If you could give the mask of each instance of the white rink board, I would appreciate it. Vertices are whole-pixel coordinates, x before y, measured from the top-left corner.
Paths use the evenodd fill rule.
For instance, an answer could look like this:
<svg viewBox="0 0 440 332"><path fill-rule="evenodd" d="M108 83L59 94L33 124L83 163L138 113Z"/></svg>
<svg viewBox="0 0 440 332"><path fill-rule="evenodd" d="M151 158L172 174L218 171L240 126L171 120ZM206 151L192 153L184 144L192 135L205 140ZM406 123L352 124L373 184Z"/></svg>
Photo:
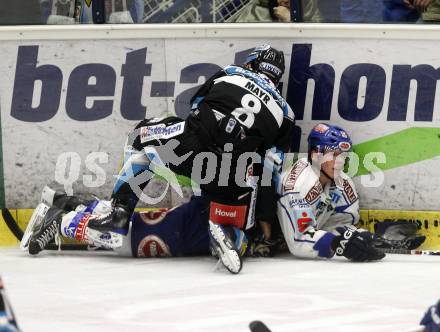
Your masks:
<svg viewBox="0 0 440 332"><path fill-rule="evenodd" d="M62 331L102 332L127 331L182 332L245 332L250 321L262 320L275 332L309 331L372 332L403 332L417 326L427 307L438 300L440 292L438 277L440 273L440 257L430 256L389 255L379 263L351 263L345 260L317 261L298 260L288 256L270 259L247 259L240 275L231 275L225 271L212 271L216 261L212 257L156 259L136 259L116 257L107 253L68 253L46 252L39 256L31 258L15 249L0 249L1 274L20 326L24 332Z"/></svg>
<svg viewBox="0 0 440 332"><path fill-rule="evenodd" d="M146 110L145 116L152 117L175 113L180 94L204 82L207 69L234 63L236 54L263 42L268 42L285 52L287 69L284 77L283 95L287 94L293 45L311 44L310 66L322 63L333 68L335 76L330 121L339 124L350 132L356 144L413 127L440 127L440 93L428 94L422 91L420 97L433 102L432 121L415 121L416 84L411 85L406 121L388 121L391 83L395 66L406 65L415 66L423 64L440 68L440 43L436 42L440 31L437 27L372 26L298 25L283 25L209 26L176 26L92 27L88 29L84 27L31 27L0 29L2 44L0 51L0 98L6 207L29 208L36 206L41 188L47 183L56 184L56 163L61 153L78 153L81 163L78 170L79 177L73 184L74 192L89 192L105 198L110 195L121 158L125 136L138 120L128 119L123 115L122 91L126 78L122 74L127 55L146 48L145 64L151 65L149 75L143 78L141 95L138 101ZM437 210L437 198L440 194L440 180L437 175L438 160L432 159L386 172L384 184L378 188L365 188L357 181L362 207L370 209ZM38 48L38 66L56 66L62 74L60 104L54 116L47 120L36 122L19 120L12 115L14 84L17 80L18 48L33 46ZM375 118L367 121L352 121L342 117L338 109L341 78L346 69L358 64L372 64L382 68L385 81L382 111ZM89 109L97 101L107 100L112 103L110 115L98 120L89 121L85 111L82 119L73 119L66 110L73 72L85 64L101 64L114 73L114 93L106 96L88 97L85 104ZM83 175L97 175L86 167L85 160L93 152L105 153L106 159L98 162L105 175L98 187L91 188L84 183ZM312 126L320 121L312 117L313 83L309 81L304 109L304 118L296 123L302 128L301 150L305 149L306 135ZM153 82L171 82L174 88L165 96L154 95ZM32 106L38 107L40 93L45 87L37 82L34 87ZM359 86L357 107L365 103L365 82ZM407 186L408 180L412 183L416 181L417 192ZM394 197L391 204L383 199L385 193ZM233 37L237 31L241 31L240 37ZM99 81L102 85L108 87L108 82ZM95 81L91 77L89 85ZM186 67L187 77L183 72ZM60 35L66 36L62 41Z"/></svg>

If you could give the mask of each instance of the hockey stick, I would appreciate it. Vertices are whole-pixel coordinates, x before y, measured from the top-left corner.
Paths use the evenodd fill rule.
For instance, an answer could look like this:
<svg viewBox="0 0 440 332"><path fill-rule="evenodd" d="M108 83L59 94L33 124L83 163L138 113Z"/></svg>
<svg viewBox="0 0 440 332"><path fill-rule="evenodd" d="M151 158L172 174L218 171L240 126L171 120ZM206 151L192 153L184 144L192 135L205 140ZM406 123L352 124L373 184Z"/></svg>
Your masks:
<svg viewBox="0 0 440 332"><path fill-rule="evenodd" d="M253 332L271 332L271 331L263 322L259 321L252 321L249 325L250 330Z"/></svg>
<svg viewBox="0 0 440 332"><path fill-rule="evenodd" d="M259 321L252 321L249 325L251 332L271 332L271 331L263 322ZM425 326L420 325L416 327L413 327L413 328L400 332L424 332L425 330Z"/></svg>
<svg viewBox="0 0 440 332"><path fill-rule="evenodd" d="M259 321L254 321L249 324L250 331L253 332L271 332L271 331L263 322ZM419 326L403 331L399 331L402 332L424 332L425 330L425 326L423 326L419 325Z"/></svg>
<svg viewBox="0 0 440 332"><path fill-rule="evenodd" d="M2 211L2 215L5 222L8 227L14 236L20 241L22 240L24 233L19 226L12 216L10 212L7 208L3 208Z"/></svg>
<svg viewBox="0 0 440 332"><path fill-rule="evenodd" d="M402 249L383 249L379 248L380 251L384 253L396 254L400 254L419 255L433 255L440 256L440 251L422 250L414 249L416 250Z"/></svg>

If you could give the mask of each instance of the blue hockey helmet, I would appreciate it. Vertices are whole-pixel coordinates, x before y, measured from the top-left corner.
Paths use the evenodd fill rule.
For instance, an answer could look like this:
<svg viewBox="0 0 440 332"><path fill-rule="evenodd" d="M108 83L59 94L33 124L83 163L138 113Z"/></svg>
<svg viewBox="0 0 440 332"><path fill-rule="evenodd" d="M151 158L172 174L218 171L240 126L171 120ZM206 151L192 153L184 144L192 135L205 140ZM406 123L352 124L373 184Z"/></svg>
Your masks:
<svg viewBox="0 0 440 332"><path fill-rule="evenodd" d="M253 71L265 74L273 83L277 86L285 70L284 53L281 51L279 51L269 45L265 44L257 47L248 55L243 65L245 66L249 66Z"/></svg>
<svg viewBox="0 0 440 332"><path fill-rule="evenodd" d="M320 153L325 153L329 151L350 152L352 149L352 142L349 136L345 130L340 127L323 123L319 123L312 129L308 137L308 152L310 156L311 151L315 150Z"/></svg>

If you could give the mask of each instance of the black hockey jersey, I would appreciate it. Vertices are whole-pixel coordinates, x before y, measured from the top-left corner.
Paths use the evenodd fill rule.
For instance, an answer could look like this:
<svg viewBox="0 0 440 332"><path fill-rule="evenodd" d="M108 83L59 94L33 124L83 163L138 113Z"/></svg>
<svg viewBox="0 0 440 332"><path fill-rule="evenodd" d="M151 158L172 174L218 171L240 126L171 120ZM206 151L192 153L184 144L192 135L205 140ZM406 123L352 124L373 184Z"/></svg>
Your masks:
<svg viewBox="0 0 440 332"><path fill-rule="evenodd" d="M214 75L202 86L191 100L193 111L206 112L206 109L212 110L218 123L226 118L226 127L234 120L238 121L243 129L245 135L261 138L259 149L268 149L274 146L286 152L290 145L290 134L294 121L294 114L287 103L272 83L264 76L242 67L232 65L226 67Z"/></svg>

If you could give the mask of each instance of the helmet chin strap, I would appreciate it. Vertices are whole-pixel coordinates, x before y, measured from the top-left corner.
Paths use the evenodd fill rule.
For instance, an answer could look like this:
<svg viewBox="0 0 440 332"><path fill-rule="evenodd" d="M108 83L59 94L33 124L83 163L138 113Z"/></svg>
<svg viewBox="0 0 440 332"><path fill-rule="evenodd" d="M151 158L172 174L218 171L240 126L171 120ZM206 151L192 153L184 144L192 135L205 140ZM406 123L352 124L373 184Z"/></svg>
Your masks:
<svg viewBox="0 0 440 332"><path fill-rule="evenodd" d="M329 175L328 173L321 169L321 174L322 174L329 179L329 180L334 181L334 178L330 176Z"/></svg>

